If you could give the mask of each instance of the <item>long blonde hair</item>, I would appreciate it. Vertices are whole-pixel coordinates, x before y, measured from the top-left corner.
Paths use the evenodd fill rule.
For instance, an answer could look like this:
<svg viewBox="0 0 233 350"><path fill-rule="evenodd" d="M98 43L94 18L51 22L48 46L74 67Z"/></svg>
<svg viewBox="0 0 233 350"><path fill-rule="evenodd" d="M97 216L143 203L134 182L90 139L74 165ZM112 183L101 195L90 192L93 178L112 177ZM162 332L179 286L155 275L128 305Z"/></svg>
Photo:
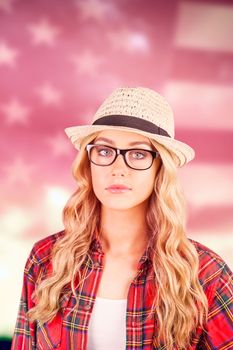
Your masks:
<svg viewBox="0 0 233 350"><path fill-rule="evenodd" d="M199 260L197 252L194 246L188 239L185 232L186 218L185 200L177 178L177 158L161 145L151 140L154 147L159 151L162 161L160 169L156 177L153 192L149 199L149 205L146 219L149 230L152 234L153 257L152 261L156 284L156 294L154 298L152 310L157 310L155 315L158 325L158 335L155 336L154 345L165 344L167 349L172 350L174 345L180 349L186 349L190 344L192 333L199 327L203 327L206 320L208 310L207 299L198 279ZM52 320L59 310L59 303L62 291L67 285L71 286L72 293L76 296L75 289L75 283L77 275L79 276L79 286L83 280L80 272L80 268L86 257L90 257L88 252L96 227L100 227L100 204L92 189L90 169L85 148L99 133L95 133L83 140L80 150L72 166L73 175L77 182L78 188L68 201L63 212L63 218L65 229L65 235L55 244L52 256L53 273L39 284L35 292L37 303L35 307L28 311L28 315L31 321L38 320L43 323Z"/></svg>

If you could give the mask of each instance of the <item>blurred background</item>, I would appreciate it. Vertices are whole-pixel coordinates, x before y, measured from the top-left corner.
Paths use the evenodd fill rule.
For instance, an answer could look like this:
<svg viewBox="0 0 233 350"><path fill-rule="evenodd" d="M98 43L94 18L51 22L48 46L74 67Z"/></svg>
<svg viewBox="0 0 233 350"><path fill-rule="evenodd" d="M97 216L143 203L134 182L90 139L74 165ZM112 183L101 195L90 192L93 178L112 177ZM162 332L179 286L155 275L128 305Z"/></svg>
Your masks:
<svg viewBox="0 0 233 350"><path fill-rule="evenodd" d="M62 219L62 210L69 197L77 187L71 173L71 165L76 153L63 131L65 127L89 123L97 107L115 88L123 86L145 86L156 90L166 96L175 111L176 137L189 144L196 150L196 159L178 171L186 195L189 211L187 228L188 236L206 245L219 254L233 269L233 185L233 1L222 0L208 1L104 0L0 0L0 141L1 153L0 174L1 178L0 227L0 304L1 316L0 323L1 349L8 349L15 324L21 291L24 265L34 242L63 228Z"/></svg>

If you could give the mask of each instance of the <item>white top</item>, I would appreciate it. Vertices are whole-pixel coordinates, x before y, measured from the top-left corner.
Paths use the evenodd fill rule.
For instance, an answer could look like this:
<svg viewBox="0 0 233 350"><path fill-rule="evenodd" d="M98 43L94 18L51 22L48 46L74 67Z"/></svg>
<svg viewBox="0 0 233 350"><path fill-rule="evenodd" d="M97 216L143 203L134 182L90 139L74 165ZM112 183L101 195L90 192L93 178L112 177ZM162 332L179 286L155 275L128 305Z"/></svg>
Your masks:
<svg viewBox="0 0 233 350"><path fill-rule="evenodd" d="M126 317L127 299L111 299L96 297L95 303L92 312L88 329L88 335L87 350L125 350L126 346Z"/></svg>

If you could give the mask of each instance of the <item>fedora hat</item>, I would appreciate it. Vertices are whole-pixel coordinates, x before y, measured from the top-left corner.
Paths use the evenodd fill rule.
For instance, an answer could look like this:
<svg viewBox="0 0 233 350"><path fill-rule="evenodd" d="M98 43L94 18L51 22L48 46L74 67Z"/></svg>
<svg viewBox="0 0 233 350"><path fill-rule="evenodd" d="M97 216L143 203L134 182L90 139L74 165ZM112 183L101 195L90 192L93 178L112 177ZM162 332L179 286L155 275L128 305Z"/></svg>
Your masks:
<svg viewBox="0 0 233 350"><path fill-rule="evenodd" d="M176 155L179 161L178 167L182 166L190 161L194 158L195 154L194 150L188 145L175 139L174 120L172 108L163 96L151 89L142 87L123 87L115 90L104 100L94 115L91 125L86 125L74 126L66 128L65 132L70 139L76 149L80 150L80 145L83 138L96 132L106 130L117 130L134 132L154 140Z"/></svg>

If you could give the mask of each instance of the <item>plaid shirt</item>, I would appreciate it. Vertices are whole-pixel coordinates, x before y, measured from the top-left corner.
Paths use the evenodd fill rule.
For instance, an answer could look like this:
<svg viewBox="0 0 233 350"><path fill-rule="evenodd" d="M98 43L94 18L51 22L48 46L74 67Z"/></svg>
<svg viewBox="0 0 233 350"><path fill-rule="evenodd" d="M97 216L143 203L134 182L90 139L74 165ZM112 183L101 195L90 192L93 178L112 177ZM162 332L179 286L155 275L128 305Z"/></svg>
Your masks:
<svg viewBox="0 0 233 350"><path fill-rule="evenodd" d="M62 350L68 349L73 350L85 350L87 345L88 326L103 268L103 259L104 255L100 242L95 235L90 248L90 255L94 266L87 257L81 268L86 278L76 291L79 298L78 309L72 310L76 300L69 289L61 295L60 311L51 322L41 325L36 322L28 322L25 315L28 310L34 306L31 296L39 278L45 278L52 272L51 259L51 249L56 241L64 235L64 230L45 238L35 244L25 266L23 287L19 311L11 350L20 350L39 349L44 350L56 348ZM191 349L201 349L228 350L233 349L233 297L232 274L229 268L219 256L199 243L190 240L195 246L199 255L200 266L199 271L199 278L207 296L209 304L208 322L204 330L197 330L193 336ZM149 244L138 264L138 272L130 286L127 300L126 329L126 350L136 350L167 349L161 344L153 343L153 335L156 339L156 328L154 317L147 319L144 324L140 324L148 314L152 301L154 274L151 261L151 252Z"/></svg>

